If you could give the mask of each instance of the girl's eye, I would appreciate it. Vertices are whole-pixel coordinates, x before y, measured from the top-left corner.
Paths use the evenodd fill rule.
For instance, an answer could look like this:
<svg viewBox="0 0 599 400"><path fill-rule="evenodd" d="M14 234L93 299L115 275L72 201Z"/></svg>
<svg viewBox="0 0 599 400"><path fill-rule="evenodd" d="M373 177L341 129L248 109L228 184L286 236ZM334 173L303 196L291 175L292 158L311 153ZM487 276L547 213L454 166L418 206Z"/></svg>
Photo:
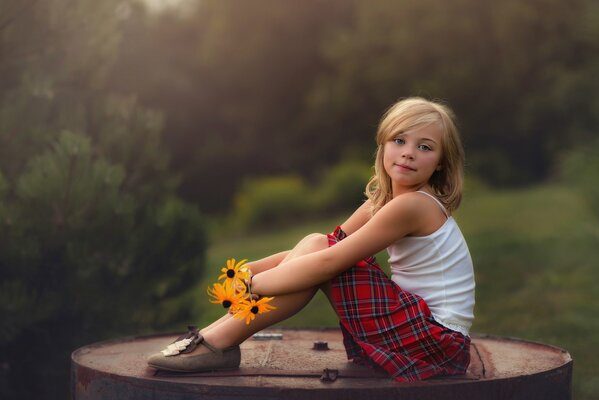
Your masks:
<svg viewBox="0 0 599 400"><path fill-rule="evenodd" d="M431 151L431 149L428 145L422 144L418 146L419 150L426 151Z"/></svg>
<svg viewBox="0 0 599 400"><path fill-rule="evenodd" d="M394 142L397 144L405 144L405 140L401 138L397 138L393 140L395 141Z"/></svg>

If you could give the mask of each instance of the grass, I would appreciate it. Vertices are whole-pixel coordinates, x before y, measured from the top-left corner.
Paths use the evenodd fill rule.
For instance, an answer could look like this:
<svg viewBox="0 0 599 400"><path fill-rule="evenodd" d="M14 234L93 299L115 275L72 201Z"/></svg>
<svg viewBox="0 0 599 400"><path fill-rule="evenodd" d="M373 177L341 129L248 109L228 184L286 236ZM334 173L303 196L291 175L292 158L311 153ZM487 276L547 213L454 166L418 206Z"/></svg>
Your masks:
<svg viewBox="0 0 599 400"><path fill-rule="evenodd" d="M599 222L594 218L580 195L554 184L520 190L500 191L488 190L468 193L456 217L468 242L475 265L477 285L474 332L517 337L551 344L567 349L575 359L574 382L574 396L578 399L590 400L599 397L599 369L596 361L599 356L599 270L595 267L599 241ZM207 279L202 285L202 292L216 278L219 266L229 257L255 259L290 247L309 232L329 232L346 217L342 216L314 222L301 222L290 228L238 237L216 238L208 253L208 265L214 266L214 272L205 273ZM324 296L320 294L301 312L282 325L308 327L337 326L336 317ZM223 309L209 304L206 299L194 311L199 323L206 323L221 315ZM386 256L383 252L377 258L386 268Z"/></svg>

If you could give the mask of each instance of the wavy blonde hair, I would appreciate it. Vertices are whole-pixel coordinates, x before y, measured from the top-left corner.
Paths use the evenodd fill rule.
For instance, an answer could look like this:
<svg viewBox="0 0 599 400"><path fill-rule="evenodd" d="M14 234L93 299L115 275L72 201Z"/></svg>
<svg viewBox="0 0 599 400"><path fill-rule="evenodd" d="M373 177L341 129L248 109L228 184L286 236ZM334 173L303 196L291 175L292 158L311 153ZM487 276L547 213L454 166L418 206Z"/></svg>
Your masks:
<svg viewBox="0 0 599 400"><path fill-rule="evenodd" d="M376 138L377 148L374 169L374 174L366 186L365 193L371 204L371 211L373 215L388 202L393 198L391 180L383 165L384 147L385 143L395 138L400 132L431 124L437 124L442 132L441 148L442 152L440 164L440 169L435 171L428 181L436 196L446 207L451 212L457 209L461 201L463 184L464 152L459 133L456 127L454 113L445 105L418 97L413 97L400 100L389 108L382 117L377 132Z"/></svg>

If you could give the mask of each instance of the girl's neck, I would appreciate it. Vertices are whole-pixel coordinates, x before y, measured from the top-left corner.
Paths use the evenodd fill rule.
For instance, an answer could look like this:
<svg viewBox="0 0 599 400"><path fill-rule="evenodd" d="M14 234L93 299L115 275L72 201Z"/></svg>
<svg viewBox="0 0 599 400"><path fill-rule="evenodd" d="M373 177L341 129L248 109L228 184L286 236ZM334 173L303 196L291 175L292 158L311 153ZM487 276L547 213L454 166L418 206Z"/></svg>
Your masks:
<svg viewBox="0 0 599 400"><path fill-rule="evenodd" d="M432 194L432 189L428 183L423 185L412 187L403 187L399 188L395 187L393 189L393 198L405 193L420 191L424 191Z"/></svg>

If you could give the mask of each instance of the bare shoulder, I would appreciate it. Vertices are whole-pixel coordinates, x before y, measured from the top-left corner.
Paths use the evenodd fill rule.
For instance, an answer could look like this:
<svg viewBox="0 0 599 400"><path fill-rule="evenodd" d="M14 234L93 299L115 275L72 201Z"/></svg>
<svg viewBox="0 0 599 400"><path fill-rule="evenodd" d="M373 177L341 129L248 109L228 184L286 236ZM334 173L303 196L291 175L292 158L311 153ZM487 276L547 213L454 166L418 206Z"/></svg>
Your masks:
<svg viewBox="0 0 599 400"><path fill-rule="evenodd" d="M447 219L447 216L439 205L432 198L421 193L413 192L409 192L398 196L388 203L385 207L389 206L388 214L392 218L398 216L409 223L410 227L409 235L418 236L425 236L431 234L444 224Z"/></svg>
<svg viewBox="0 0 599 400"><path fill-rule="evenodd" d="M389 209L388 213L389 212L414 213L419 213L424 211L428 208L427 206L429 205L425 198L421 194L414 192L409 192L397 196L390 201L381 208L381 212L384 209Z"/></svg>
<svg viewBox="0 0 599 400"><path fill-rule="evenodd" d="M432 198L421 193L413 192L409 192L396 197L388 203L379 211L387 220L400 221L408 227L404 233L413 236L424 236L430 234L435 231L446 221L447 217L439 206Z"/></svg>

